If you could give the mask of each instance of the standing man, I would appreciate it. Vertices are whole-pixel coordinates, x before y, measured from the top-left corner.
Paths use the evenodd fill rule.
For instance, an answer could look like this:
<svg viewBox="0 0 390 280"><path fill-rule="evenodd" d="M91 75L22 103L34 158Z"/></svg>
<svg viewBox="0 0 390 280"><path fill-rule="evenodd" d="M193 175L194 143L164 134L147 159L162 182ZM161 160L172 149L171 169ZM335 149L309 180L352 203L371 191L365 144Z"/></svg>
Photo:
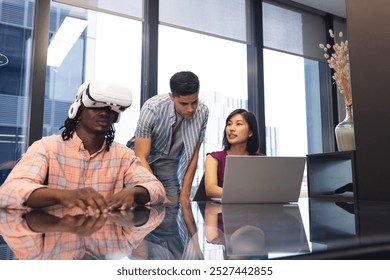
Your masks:
<svg viewBox="0 0 390 280"><path fill-rule="evenodd" d="M200 147L204 139L209 112L207 106L199 102L199 79L194 73L187 71L182 71L173 75L170 80L170 86L171 92L167 94L156 95L145 102L141 110L137 126L134 137L127 143L128 147L132 148L143 164L147 168L162 182L165 188L167 197L171 203L175 204L179 201L183 202L190 201L191 188L197 165Z"/></svg>
<svg viewBox="0 0 390 280"><path fill-rule="evenodd" d="M33 143L13 169L0 189L0 208L12 208L16 209L31 208L37 209L55 205L59 205L69 208L79 208L87 214L94 214L98 215L114 210L122 210L129 209L135 205L148 203L155 204L162 203L165 196L165 191L161 183L141 163L132 150L114 141L115 131L113 124L119 121L120 113L130 106L132 101L131 91L125 87L98 81L91 81L80 86L74 102L69 109L68 116L63 126L62 134L45 137Z"/></svg>

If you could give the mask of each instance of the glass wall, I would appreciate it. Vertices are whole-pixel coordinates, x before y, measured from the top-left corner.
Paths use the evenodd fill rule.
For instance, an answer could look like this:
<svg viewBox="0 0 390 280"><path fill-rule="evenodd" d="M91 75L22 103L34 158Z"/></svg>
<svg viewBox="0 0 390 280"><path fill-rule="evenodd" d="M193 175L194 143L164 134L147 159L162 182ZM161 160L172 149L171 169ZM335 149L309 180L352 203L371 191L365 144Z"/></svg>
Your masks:
<svg viewBox="0 0 390 280"><path fill-rule="evenodd" d="M317 44L323 41L324 21L322 16L317 15L270 3L263 3L264 57L265 110L266 122L267 155L305 156L309 153L322 152L322 146L320 110L320 100L319 69L318 60L323 60L323 54Z"/></svg>
<svg viewBox="0 0 390 280"><path fill-rule="evenodd" d="M222 149L222 141L226 117L235 109L240 108L248 109L247 64L247 56L245 43L202 34L160 24L159 29L158 93L169 93L169 80L173 74L179 71L191 71L198 75L200 82L200 100L208 106L210 112L205 141L201 148L197 172L193 184L197 186L204 172L204 161L207 153ZM162 16L165 20L178 25L182 24L195 28L201 28L194 23L188 23L185 16L181 15L181 9L175 7L183 5L180 1L161 1L163 12L166 2L170 3L169 15ZM238 19L238 26L245 27L245 1L210 1L217 2L223 8L232 4L236 4L238 8L231 11L236 13L240 11L244 13ZM210 32L218 33L220 21L205 21L209 24L204 23L202 29ZM217 34L221 36L231 37L235 36L245 40L245 28L231 33ZM211 10L201 15L205 18L216 18L221 15L219 10ZM193 1L183 1L190 2L195 7L199 6L199 2ZM228 17L222 17L222 21L230 21Z"/></svg>
<svg viewBox="0 0 390 280"><path fill-rule="evenodd" d="M192 0L159 0L159 22L167 25L179 27L188 30L196 30L197 32L209 34L213 36L227 38L238 41L245 42L247 41L246 22L246 6L248 1L242 0L210 0L206 1Z"/></svg>
<svg viewBox="0 0 390 280"><path fill-rule="evenodd" d="M143 0L93 1L71 0L51 1L46 79L44 107L44 124L32 124L28 127L28 121L30 84L31 50L34 44L32 36L35 0L0 0L0 184L14 163L26 149L26 129L43 126L43 135L58 134L79 86L85 80L100 79L129 86L133 92L133 106L122 114L121 120L116 126L116 140L124 144L133 134L139 114L141 84L154 84L158 90L154 94L169 93L169 79L176 71L187 70L195 72L201 81L200 97L209 107L210 115L205 142L202 146L198 174L193 184L198 185L199 175L203 174L203 163L207 152L222 149L221 145L225 118L233 109L250 107L247 100L257 100L253 94L262 95L261 91L248 93L248 61L252 59L248 46L264 47L263 58L258 66L264 73L264 108L259 108L259 115L264 114L266 121L266 154L271 155L304 155L323 151L324 137L332 138L333 134L325 135L323 131L324 123L333 120L324 120L320 81L329 83L321 72L325 63L318 43L323 42L326 32L323 15L308 12L267 0L262 3L263 12L260 16L263 24L263 37L254 42L250 40L258 27L248 29L254 21L248 17L249 4L259 6L259 1L229 0L198 1L194 0L159 0L158 54L149 57L158 57L158 79L140 76L144 66L142 59L149 50L142 42L145 38L143 13L145 9ZM73 42L68 44L63 60L57 60L54 54L57 33L69 21L78 23L73 28L71 34L76 35ZM157 5L153 0L148 4ZM249 81L251 85L258 81Z"/></svg>
<svg viewBox="0 0 390 280"><path fill-rule="evenodd" d="M102 0L94 6L83 1L60 1L73 4L78 6L61 4L56 2L51 2L50 13L48 50L44 107L43 136L60 133L60 128L67 116L69 106L74 100L77 90L81 83L88 80L97 79L120 84L130 87L133 93L133 106L121 115L121 120L116 126L116 141L125 144L132 135L138 118L140 103L140 95L142 35L142 1L132 2L131 12L119 7L129 7L126 1L117 1L110 11ZM34 14L34 1L14 0L0 0L0 155L0 184L4 181L15 162L27 148L26 138L28 126L30 75L32 48L32 29ZM87 4L87 9L79 8Z"/></svg>
<svg viewBox="0 0 390 280"><path fill-rule="evenodd" d="M124 85L130 87L133 93L133 104L128 110L121 114L121 120L116 125L116 140L124 145L132 135L138 116L140 104L140 83L142 22L140 21L114 15L52 2L50 24L51 39L48 50L47 82L46 89L44 132L47 135L60 133L59 128L66 118L69 106L74 100L78 87L85 81L96 79ZM54 48L63 49L58 46L54 42L64 40L57 37L66 25L68 20L77 20L72 26L71 32L77 36L59 64L57 56L62 55ZM69 36L65 39L70 40Z"/></svg>
<svg viewBox="0 0 390 280"><path fill-rule="evenodd" d="M30 74L31 43L32 29L32 22L34 10L34 1L14 0L0 0L0 184L4 181L10 170L13 166L16 160L18 160L25 149L26 144L28 108L28 97Z"/></svg>
<svg viewBox="0 0 390 280"><path fill-rule="evenodd" d="M273 3L267 1L263 3L264 59L264 88L267 155L296 156L305 156L309 153L319 153L323 152L320 86L320 62L324 57L318 45L323 41L324 25L324 18L320 15ZM307 187L306 173L302 183L302 193L306 192Z"/></svg>
<svg viewBox="0 0 390 280"><path fill-rule="evenodd" d="M304 156L307 154L307 131L306 114L305 91L305 82L304 59L300 57L265 49L264 54L265 105L267 150L267 155Z"/></svg>

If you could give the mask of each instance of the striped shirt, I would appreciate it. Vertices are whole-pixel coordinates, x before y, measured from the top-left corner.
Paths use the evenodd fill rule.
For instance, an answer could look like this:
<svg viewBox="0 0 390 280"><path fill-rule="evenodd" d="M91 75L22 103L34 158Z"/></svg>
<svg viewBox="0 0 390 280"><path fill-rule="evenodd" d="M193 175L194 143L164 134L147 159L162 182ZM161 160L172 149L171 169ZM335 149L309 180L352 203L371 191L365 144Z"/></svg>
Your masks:
<svg viewBox="0 0 390 280"><path fill-rule="evenodd" d="M151 148L148 163L151 164L164 155L168 155L171 146L172 134L172 127L175 122L176 116L174 105L168 94L161 94L148 99L144 104L141 110L134 137L128 142L128 146L134 149L135 138L146 138L151 139ZM192 119L184 119L181 126L184 144L184 148L179 161L178 176L180 184L189 165L192 159L196 145L203 142L205 135L209 112L208 107L202 103L199 103L195 114Z"/></svg>
<svg viewBox="0 0 390 280"><path fill-rule="evenodd" d="M74 133L73 137L65 142L60 135L54 135L42 138L31 145L21 159L13 169L0 189L0 208L6 208L21 209L25 208L24 204L34 190L44 187L56 189L70 190L91 187L106 197L118 192L125 187L131 188L137 185L145 187L149 192L151 204L161 203L165 195L165 190L160 182L143 166L132 150L114 141L111 146L109 151L105 151L105 143L98 152L91 155L86 150L81 139ZM45 180L48 175L48 186L44 185Z"/></svg>

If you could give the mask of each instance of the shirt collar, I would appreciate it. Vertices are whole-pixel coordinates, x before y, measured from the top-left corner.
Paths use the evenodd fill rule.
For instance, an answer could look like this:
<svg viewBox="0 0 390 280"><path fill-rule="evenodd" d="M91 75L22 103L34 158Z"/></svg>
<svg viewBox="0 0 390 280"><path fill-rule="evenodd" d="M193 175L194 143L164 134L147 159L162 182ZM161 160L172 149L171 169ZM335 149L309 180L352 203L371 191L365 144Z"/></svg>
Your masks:
<svg viewBox="0 0 390 280"><path fill-rule="evenodd" d="M73 137L68 140L72 146L80 151L86 151L85 147L84 146L83 142L79 137L77 134L76 130L72 136ZM105 149L106 145L106 139L103 143L102 147L94 154L98 154L100 153ZM92 156L94 155L89 155Z"/></svg>

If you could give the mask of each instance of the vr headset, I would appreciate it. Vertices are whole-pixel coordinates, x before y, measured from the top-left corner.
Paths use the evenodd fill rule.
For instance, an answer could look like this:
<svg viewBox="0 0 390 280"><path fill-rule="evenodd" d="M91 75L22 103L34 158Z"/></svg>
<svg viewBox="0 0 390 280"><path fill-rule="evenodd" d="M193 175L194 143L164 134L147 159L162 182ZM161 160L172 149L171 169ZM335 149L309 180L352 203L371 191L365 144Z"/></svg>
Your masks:
<svg viewBox="0 0 390 280"><path fill-rule="evenodd" d="M120 118L120 113L124 111L131 106L132 102L132 94L131 90L126 87L119 85L104 82L100 81L90 81L92 82L83 83L80 87L77 93L75 101L71 105L68 112L68 118L73 119L75 118L80 107L82 105L87 108L103 108L110 107L110 110L114 111L119 114L114 122L117 123Z"/></svg>

